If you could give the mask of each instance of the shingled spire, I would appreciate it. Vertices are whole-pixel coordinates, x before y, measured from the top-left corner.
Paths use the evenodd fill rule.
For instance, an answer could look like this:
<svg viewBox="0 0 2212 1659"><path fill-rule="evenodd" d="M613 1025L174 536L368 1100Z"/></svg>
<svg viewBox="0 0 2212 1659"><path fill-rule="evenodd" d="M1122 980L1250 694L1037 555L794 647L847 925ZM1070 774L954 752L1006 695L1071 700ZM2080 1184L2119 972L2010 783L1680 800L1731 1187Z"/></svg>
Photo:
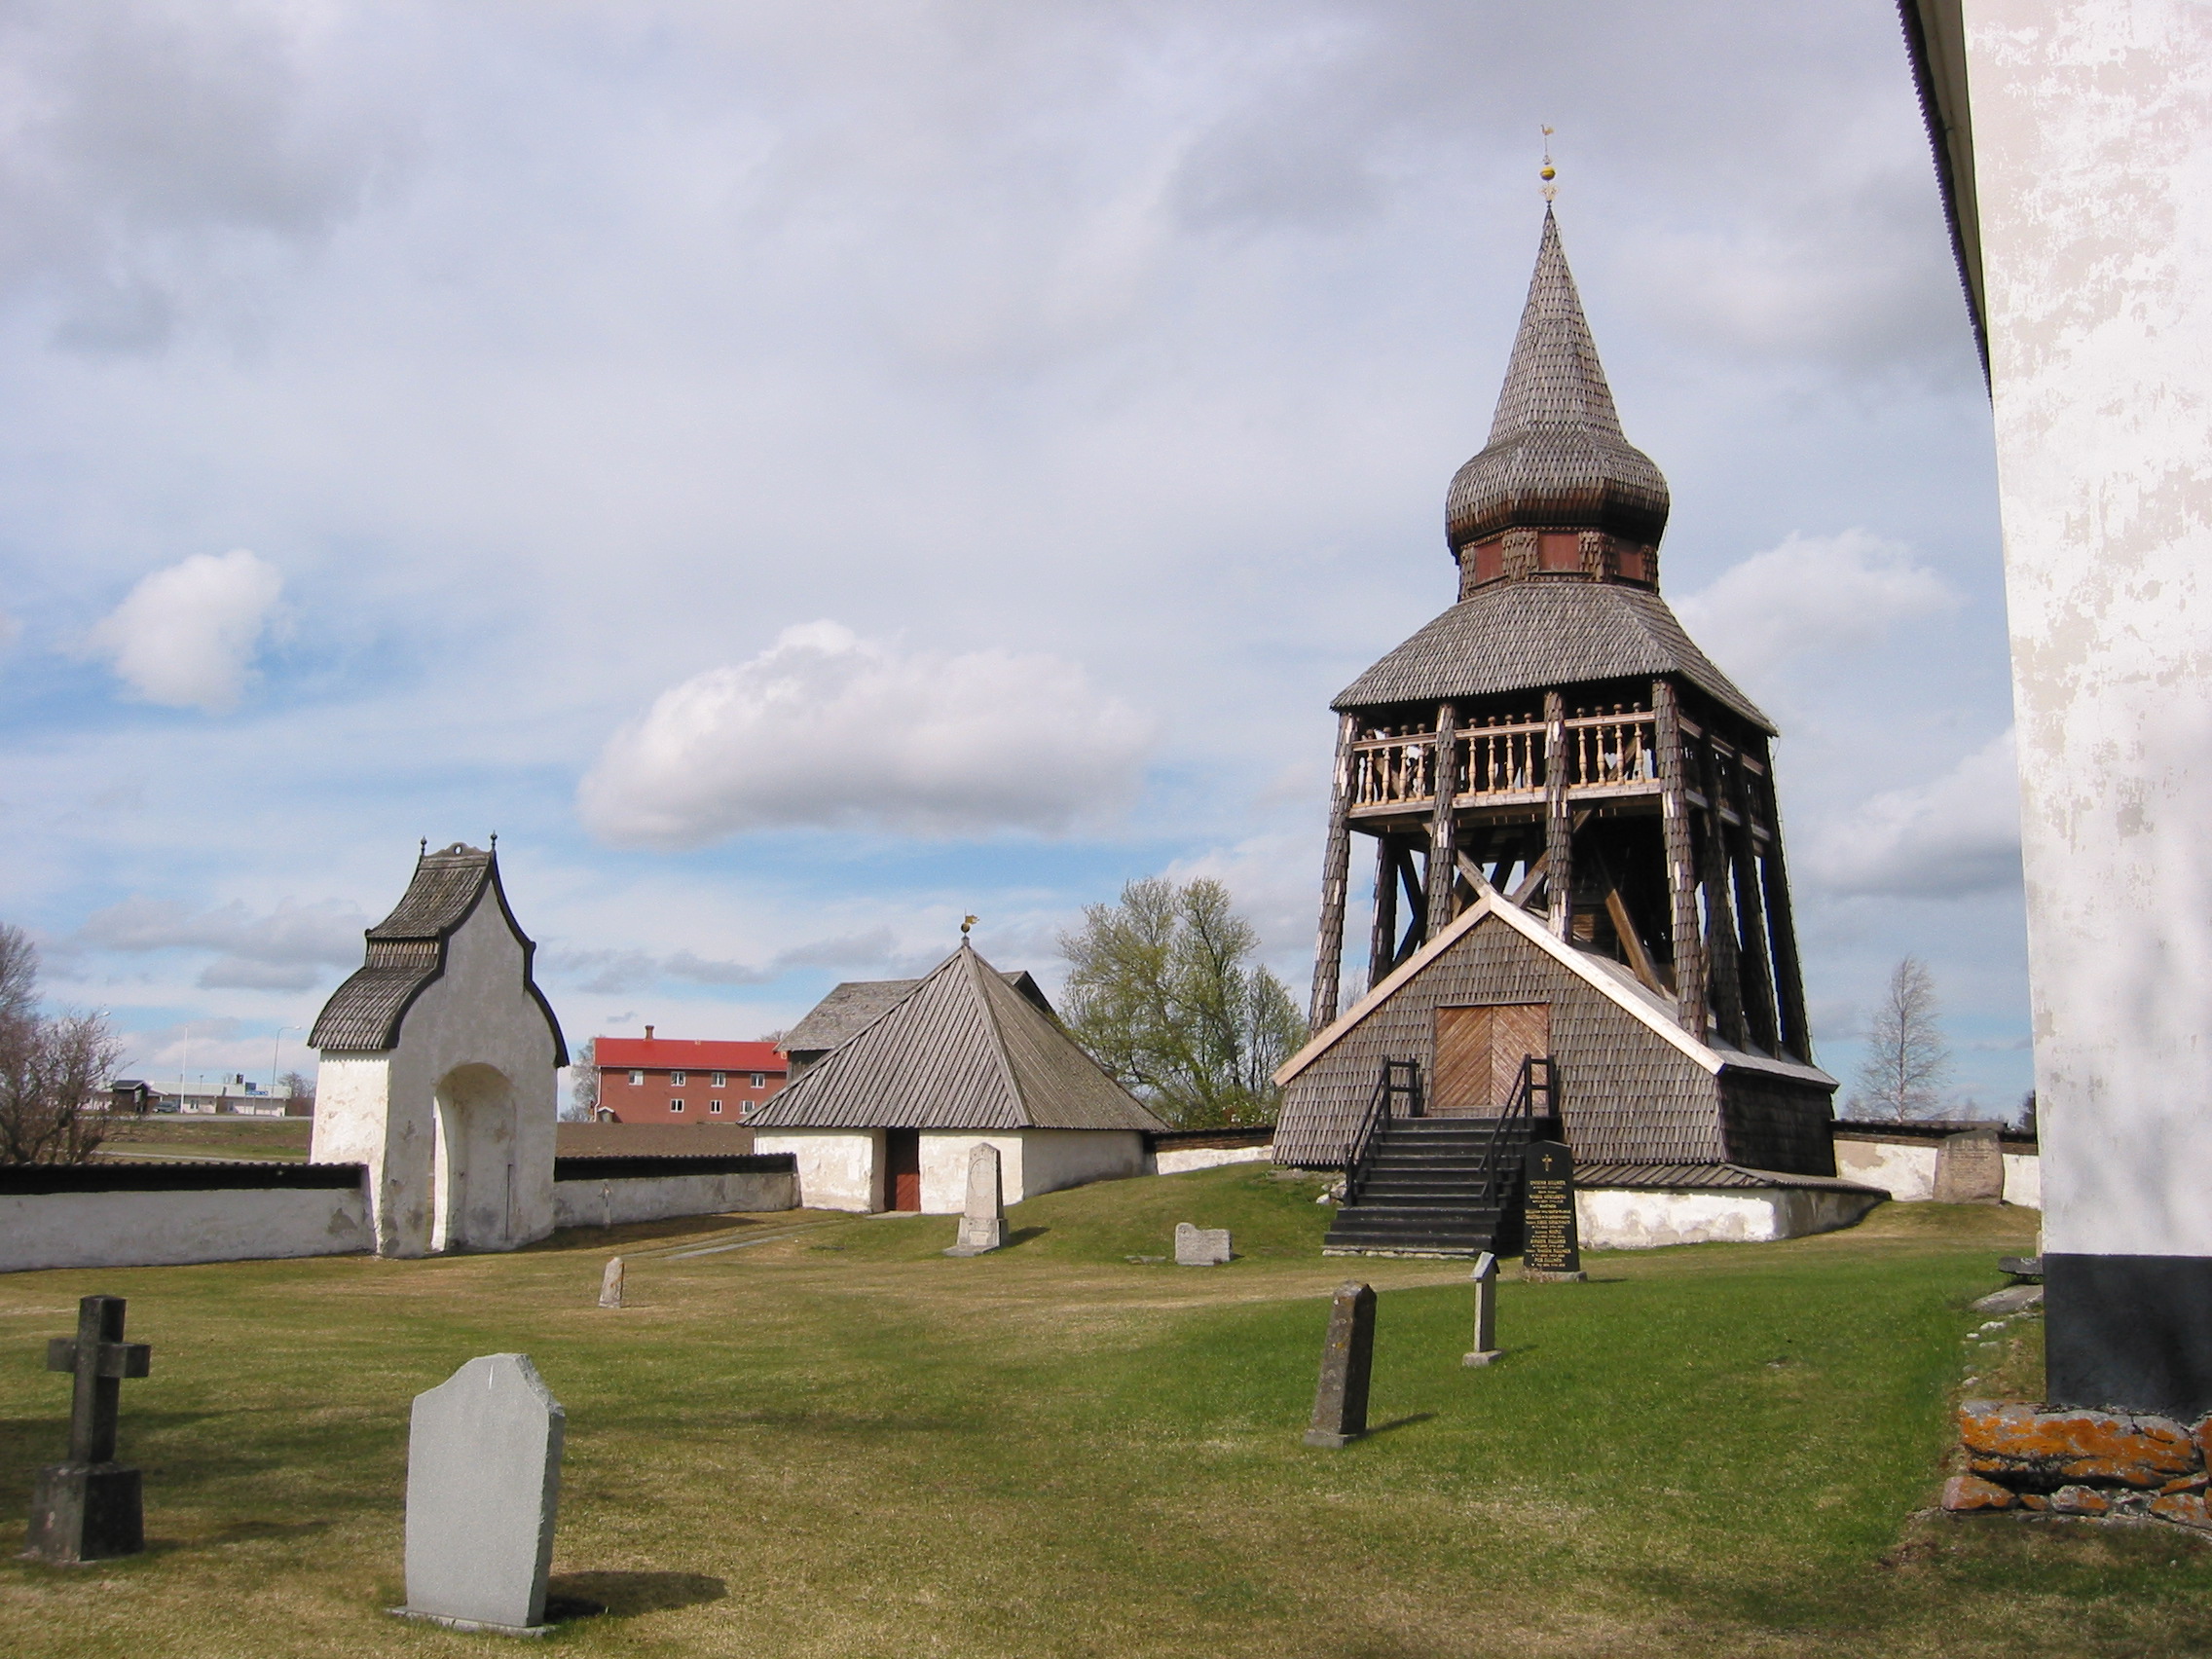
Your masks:
<svg viewBox="0 0 2212 1659"><path fill-rule="evenodd" d="M1447 502L1447 540L1462 568L1462 593L1508 576L1558 574L1656 583L1656 549L1670 511L1669 488L1655 463L1626 440L1562 245L1555 218L1547 207L1533 275L1488 443L1453 479Z"/></svg>

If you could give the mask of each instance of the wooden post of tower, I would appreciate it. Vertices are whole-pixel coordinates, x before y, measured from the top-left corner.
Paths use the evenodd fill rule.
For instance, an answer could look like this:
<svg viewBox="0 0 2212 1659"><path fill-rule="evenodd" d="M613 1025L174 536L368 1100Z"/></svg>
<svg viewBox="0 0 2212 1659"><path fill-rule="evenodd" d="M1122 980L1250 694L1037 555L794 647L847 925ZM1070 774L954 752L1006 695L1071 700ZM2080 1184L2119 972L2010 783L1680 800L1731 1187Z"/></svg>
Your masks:
<svg viewBox="0 0 2212 1659"><path fill-rule="evenodd" d="M1743 929L1743 986L1750 1032L1752 1042L1770 1053L1781 1052L1776 992L1769 952L1768 932L1758 876L1758 818L1748 756L1740 752L1730 771L1731 794L1740 822L1731 843L1735 899Z"/></svg>
<svg viewBox="0 0 2212 1659"><path fill-rule="evenodd" d="M1569 939L1572 925L1572 839L1568 804L1569 761L1567 744L1565 703L1562 693L1555 689L1545 693L1546 746L1545 763L1546 814L1546 884L1549 896L1549 927L1555 938Z"/></svg>
<svg viewBox="0 0 2212 1659"><path fill-rule="evenodd" d="M1392 835L1385 833L1376 837L1377 857L1368 989L1372 990L1392 970L1395 955L1399 876L1397 851Z"/></svg>
<svg viewBox="0 0 2212 1659"><path fill-rule="evenodd" d="M1425 938L1433 939L1451 922L1456 907L1452 901L1457 874L1456 831L1456 803L1458 788L1456 707L1450 702L1439 705L1432 771L1435 804L1431 822L1425 912Z"/></svg>
<svg viewBox="0 0 2212 1659"><path fill-rule="evenodd" d="M1701 849L1711 992L1716 1022L1726 1041L1740 1048L1748 1045L1736 918L1730 895L1731 881L1717 771L1710 731L1700 731L1689 753L1693 774L1706 802Z"/></svg>
<svg viewBox="0 0 2212 1659"><path fill-rule="evenodd" d="M1768 842L1762 865L1764 898L1773 948L1781 1046L1785 1052L1805 1063L1812 1064L1813 1052L1789 893L1771 752L1763 737L1755 748L1763 771L1752 791L1767 825Z"/></svg>
<svg viewBox="0 0 2212 1659"><path fill-rule="evenodd" d="M1349 864L1350 747L1357 727L1353 715L1341 715L1333 774L1328 839L1325 847L1321 905L1316 958L1309 1010L1309 1025L1316 1031L1333 1022L1338 1013Z"/></svg>
<svg viewBox="0 0 2212 1659"><path fill-rule="evenodd" d="M1708 967L1700 927L1696 878L1692 859L1684 743L1675 687L1670 681L1661 678L1653 682L1657 756L1661 790L1663 850L1672 903L1671 929L1678 1018L1685 1031L1703 1041L1708 1019Z"/></svg>

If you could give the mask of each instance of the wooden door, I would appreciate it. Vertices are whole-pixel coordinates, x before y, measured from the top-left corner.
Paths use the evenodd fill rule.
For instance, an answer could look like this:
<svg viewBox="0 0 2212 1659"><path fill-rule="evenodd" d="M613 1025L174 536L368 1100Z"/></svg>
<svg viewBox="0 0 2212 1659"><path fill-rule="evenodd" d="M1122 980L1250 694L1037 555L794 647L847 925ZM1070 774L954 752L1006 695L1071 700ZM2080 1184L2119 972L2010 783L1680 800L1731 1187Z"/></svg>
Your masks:
<svg viewBox="0 0 2212 1659"><path fill-rule="evenodd" d="M885 1139L887 1209L917 1214L921 1208L921 1187L918 1129L886 1129Z"/></svg>
<svg viewBox="0 0 2212 1659"><path fill-rule="evenodd" d="M1545 1003L1439 1008L1435 1012L1435 1047L1428 1113L1438 1117L1493 1116L1511 1102L1525 1057L1549 1052L1549 1008Z"/></svg>

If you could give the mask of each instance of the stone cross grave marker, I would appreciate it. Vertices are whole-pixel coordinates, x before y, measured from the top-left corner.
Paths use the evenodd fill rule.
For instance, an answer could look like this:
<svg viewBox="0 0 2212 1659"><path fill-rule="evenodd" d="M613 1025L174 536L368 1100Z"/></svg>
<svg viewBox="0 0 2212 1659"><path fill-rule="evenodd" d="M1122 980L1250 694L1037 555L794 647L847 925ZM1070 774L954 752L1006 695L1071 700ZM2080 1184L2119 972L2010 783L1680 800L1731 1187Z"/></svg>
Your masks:
<svg viewBox="0 0 2212 1659"><path fill-rule="evenodd" d="M445 1382L415 1397L411 1419L405 1549L407 1606L392 1611L458 1629L541 1635L555 1526L566 1415L523 1353L503 1353L470 1359Z"/></svg>
<svg viewBox="0 0 2212 1659"><path fill-rule="evenodd" d="M599 1308L619 1309L624 1307L625 1280L625 1266L623 1257L617 1256L609 1259L604 1270L598 1304Z"/></svg>
<svg viewBox="0 0 2212 1659"><path fill-rule="evenodd" d="M1587 1278L1580 1265L1572 1157L1565 1143L1538 1140L1528 1143L1525 1156L1526 1237L1523 1258L1523 1279L1538 1282L1580 1281Z"/></svg>
<svg viewBox="0 0 2212 1659"><path fill-rule="evenodd" d="M1203 1229L1187 1222L1178 1224L1175 1234L1175 1262L1181 1266L1211 1266L1228 1264L1232 1258L1231 1233L1226 1229Z"/></svg>
<svg viewBox="0 0 2212 1659"><path fill-rule="evenodd" d="M124 1342L126 1299L93 1295L81 1299L77 1337L49 1340L47 1369L74 1374L68 1461L41 1469L35 1477L27 1557L64 1565L132 1555L144 1549L141 1471L115 1462L121 1380L146 1378L150 1372L150 1346Z"/></svg>
<svg viewBox="0 0 2212 1659"><path fill-rule="evenodd" d="M1311 1424L1304 1436L1306 1445L1338 1450L1365 1435L1377 1293L1366 1283L1346 1282L1334 1295Z"/></svg>
<svg viewBox="0 0 2212 1659"><path fill-rule="evenodd" d="M1488 1366L1502 1355L1495 1343L1495 1308L1498 1283L1498 1267L1495 1255L1486 1251L1477 1257L1471 1275L1476 1293L1473 1350L1463 1355L1463 1365L1469 1367Z"/></svg>
<svg viewBox="0 0 2212 1659"><path fill-rule="evenodd" d="M1007 1239L1000 1149L986 1141L974 1147L970 1158L964 1212L955 1245L943 1252L950 1257L971 1257L1003 1247Z"/></svg>

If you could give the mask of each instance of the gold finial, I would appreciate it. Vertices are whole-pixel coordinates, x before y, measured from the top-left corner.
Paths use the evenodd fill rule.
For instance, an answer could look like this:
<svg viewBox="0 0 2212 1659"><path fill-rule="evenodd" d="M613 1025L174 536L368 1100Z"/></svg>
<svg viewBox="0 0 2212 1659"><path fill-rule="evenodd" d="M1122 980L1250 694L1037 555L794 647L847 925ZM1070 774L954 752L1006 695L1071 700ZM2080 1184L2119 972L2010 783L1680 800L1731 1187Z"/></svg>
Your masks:
<svg viewBox="0 0 2212 1659"><path fill-rule="evenodd" d="M961 928L961 933L964 940L968 938L973 927L979 918L972 913L964 916Z"/></svg>
<svg viewBox="0 0 2212 1659"><path fill-rule="evenodd" d="M1547 204L1556 199L1557 189L1555 182L1557 171L1553 162L1548 141L1555 129L1547 125L1540 128L1545 139L1544 150L1539 174L1542 183L1540 192Z"/></svg>

